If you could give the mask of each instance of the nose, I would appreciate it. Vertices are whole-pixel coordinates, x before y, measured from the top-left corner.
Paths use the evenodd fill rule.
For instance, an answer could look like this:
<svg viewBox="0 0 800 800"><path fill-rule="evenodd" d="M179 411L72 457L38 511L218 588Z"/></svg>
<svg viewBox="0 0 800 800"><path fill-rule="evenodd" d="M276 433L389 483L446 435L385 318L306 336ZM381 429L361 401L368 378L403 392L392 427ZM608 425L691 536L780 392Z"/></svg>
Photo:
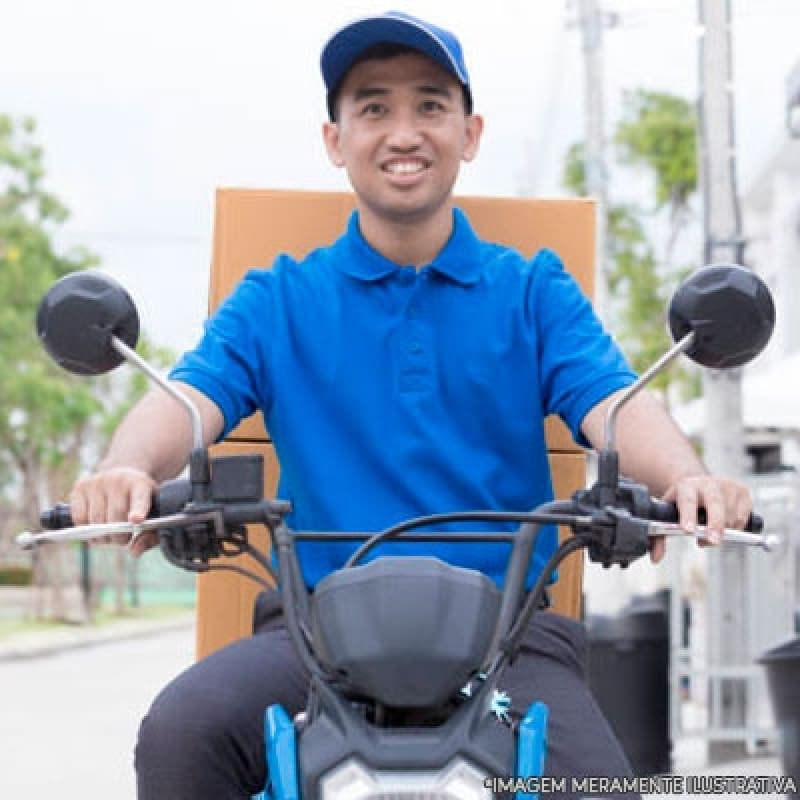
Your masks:
<svg viewBox="0 0 800 800"><path fill-rule="evenodd" d="M422 140L422 133L415 114L411 111L405 110L395 115L387 137L387 143L389 147L396 150L405 152L414 149L419 146Z"/></svg>

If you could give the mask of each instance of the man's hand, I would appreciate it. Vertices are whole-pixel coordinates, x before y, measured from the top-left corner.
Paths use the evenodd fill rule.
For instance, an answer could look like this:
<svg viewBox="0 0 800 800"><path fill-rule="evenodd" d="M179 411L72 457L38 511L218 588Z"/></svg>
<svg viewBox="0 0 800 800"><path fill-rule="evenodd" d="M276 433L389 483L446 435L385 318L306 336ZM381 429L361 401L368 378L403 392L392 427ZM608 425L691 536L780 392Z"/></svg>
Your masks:
<svg viewBox="0 0 800 800"><path fill-rule="evenodd" d="M127 467L113 467L81 479L74 486L69 497L71 515L75 525L120 522L140 523L145 520L150 510L157 483L144 471ZM140 535L131 547L131 554L136 558L156 544L155 532L147 532ZM128 534L100 537L97 541L127 544L131 538Z"/></svg>
<svg viewBox="0 0 800 800"><path fill-rule="evenodd" d="M720 543L724 527L743 528L752 509L752 500L748 488L735 481L711 476L687 439L668 414L661 403L645 390L631 398L620 413L617 429L617 445L622 473L646 485L654 495L662 494L663 499L677 503L680 525L689 533L696 529L698 508L706 508L709 544ZM621 393L617 392L599 403L588 412L582 423L582 431L596 448L605 446L605 423L610 406ZM665 554L664 537L654 539L651 551L652 562L659 562Z"/></svg>
<svg viewBox="0 0 800 800"><path fill-rule="evenodd" d="M128 414L115 432L107 455L96 473L77 482L70 495L71 514L76 525L88 523L143 522L149 513L157 483L179 475L193 444L192 426L184 408L158 386L141 399ZM175 386L193 401L201 415L206 446L221 433L224 423L222 412L209 398L189 385L177 382ZM138 536L129 549L136 558L157 542L156 532L146 532ZM118 536L102 537L101 541L130 542L130 535L122 534Z"/></svg>
<svg viewBox="0 0 800 800"><path fill-rule="evenodd" d="M723 532L725 527L741 529L745 527L752 509L752 499L749 489L739 482L728 479L720 479L704 474L682 478L674 483L663 496L664 500L676 503L678 508L680 525L689 533L695 532L697 525L697 512L699 508L704 508L706 512L708 535L707 544L719 544L722 540ZM665 543L662 536L654 541L651 551L651 559L655 564L663 558L665 551Z"/></svg>

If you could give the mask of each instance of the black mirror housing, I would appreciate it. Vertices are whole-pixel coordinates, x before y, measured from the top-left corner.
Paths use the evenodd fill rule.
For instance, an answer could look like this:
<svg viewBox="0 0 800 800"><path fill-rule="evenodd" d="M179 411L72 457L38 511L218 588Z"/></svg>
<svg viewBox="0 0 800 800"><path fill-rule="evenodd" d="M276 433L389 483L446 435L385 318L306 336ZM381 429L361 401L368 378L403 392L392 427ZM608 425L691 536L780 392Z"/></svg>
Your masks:
<svg viewBox="0 0 800 800"><path fill-rule="evenodd" d="M695 337L685 354L703 366L717 369L737 367L749 362L762 351L770 339L775 323L775 309L771 293L762 279L749 269L736 265L713 265L702 268L689 277L676 291L669 306L669 326L674 340L679 341L690 332L695 332Z"/></svg>
<svg viewBox="0 0 800 800"><path fill-rule="evenodd" d="M112 333L133 350L139 337L139 317L131 297L121 285L104 273L93 269L68 274L55 283L43 297L38 308L36 320L37 333L46 351L63 368L78 375L98 375L112 370L124 360L111 345Z"/></svg>

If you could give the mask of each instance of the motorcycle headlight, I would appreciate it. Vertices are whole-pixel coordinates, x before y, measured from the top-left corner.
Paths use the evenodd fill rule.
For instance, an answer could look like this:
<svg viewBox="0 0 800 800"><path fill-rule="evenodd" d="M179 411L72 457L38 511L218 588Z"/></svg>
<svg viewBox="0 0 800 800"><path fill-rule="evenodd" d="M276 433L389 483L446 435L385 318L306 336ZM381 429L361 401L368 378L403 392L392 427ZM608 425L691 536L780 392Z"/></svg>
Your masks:
<svg viewBox="0 0 800 800"><path fill-rule="evenodd" d="M368 769L356 761L347 761L324 776L320 782L320 800L492 800L491 790L485 786L486 775L462 759L457 759L441 770L424 772L416 771L384 771Z"/></svg>

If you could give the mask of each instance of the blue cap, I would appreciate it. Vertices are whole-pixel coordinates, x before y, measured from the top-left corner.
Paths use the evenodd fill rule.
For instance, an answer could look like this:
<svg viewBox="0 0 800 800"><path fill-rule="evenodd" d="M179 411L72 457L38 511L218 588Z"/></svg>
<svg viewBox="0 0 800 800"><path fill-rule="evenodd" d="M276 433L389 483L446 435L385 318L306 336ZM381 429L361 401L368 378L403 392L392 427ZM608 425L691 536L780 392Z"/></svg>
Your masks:
<svg viewBox="0 0 800 800"><path fill-rule="evenodd" d="M472 102L468 75L460 43L454 34L430 23L403 12L390 11L383 14L358 19L344 26L331 37L323 49L320 61L321 69L330 101L331 94L336 91L347 73L355 62L368 48L380 43L387 43L404 45L420 52L434 60L455 78L464 88L470 111Z"/></svg>

